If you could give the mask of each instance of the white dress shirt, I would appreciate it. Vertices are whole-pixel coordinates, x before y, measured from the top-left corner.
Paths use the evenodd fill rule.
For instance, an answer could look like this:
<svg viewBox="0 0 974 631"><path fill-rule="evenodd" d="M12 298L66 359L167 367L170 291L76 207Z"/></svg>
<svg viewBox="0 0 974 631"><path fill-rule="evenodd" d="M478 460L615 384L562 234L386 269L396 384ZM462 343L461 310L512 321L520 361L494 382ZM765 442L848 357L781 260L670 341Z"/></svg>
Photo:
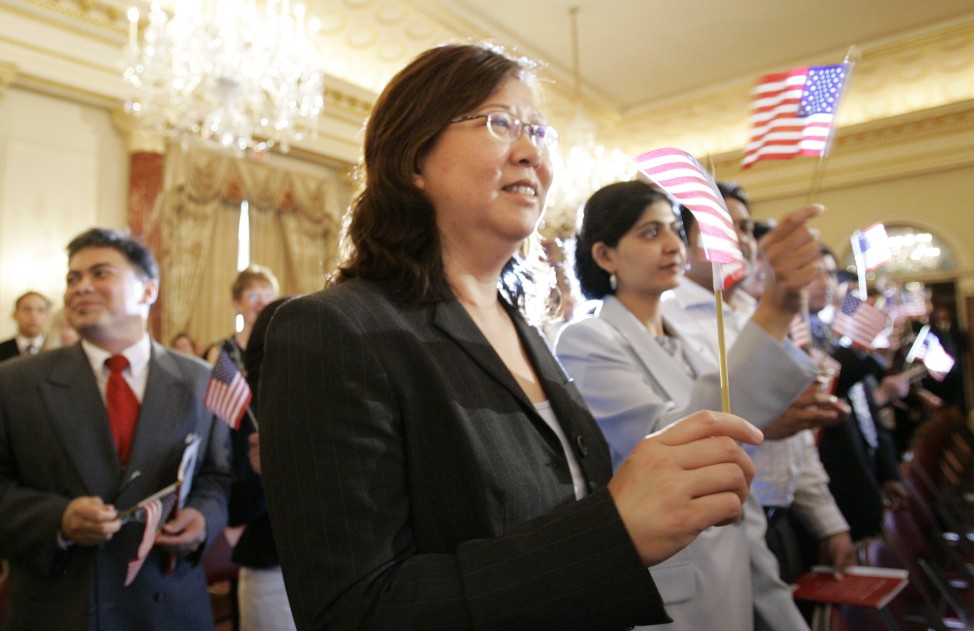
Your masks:
<svg viewBox="0 0 974 631"><path fill-rule="evenodd" d="M42 335L32 338L28 338L18 334L15 339L20 354L35 354L43 348L45 337Z"/></svg>
<svg viewBox="0 0 974 631"><path fill-rule="evenodd" d="M120 353L128 359L130 366L121 373L141 404L143 399L147 383L151 350L150 337L146 333L140 340ZM110 372L104 362L114 354L107 351L83 339L81 345L91 365L103 401L105 401L107 383Z"/></svg>

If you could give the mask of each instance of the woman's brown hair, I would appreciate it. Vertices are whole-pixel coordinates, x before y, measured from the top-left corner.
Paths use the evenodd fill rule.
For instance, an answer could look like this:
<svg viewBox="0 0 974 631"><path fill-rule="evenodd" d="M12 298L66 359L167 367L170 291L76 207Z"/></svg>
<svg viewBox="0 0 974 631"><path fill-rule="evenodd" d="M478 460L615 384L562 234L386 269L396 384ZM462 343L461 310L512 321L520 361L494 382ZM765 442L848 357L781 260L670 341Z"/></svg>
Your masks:
<svg viewBox="0 0 974 631"><path fill-rule="evenodd" d="M365 187L353 202L346 236L349 253L339 270L338 282L356 277L390 282L405 301L414 302L443 299L451 295L444 276L440 242L434 209L429 199L413 182L421 162L451 120L477 108L508 79L527 80L533 77L534 64L528 60L511 58L498 47L485 44L449 44L425 51L393 78L378 99L366 128L364 147ZM521 296L510 294L511 279L505 279L505 290L515 302Z"/></svg>

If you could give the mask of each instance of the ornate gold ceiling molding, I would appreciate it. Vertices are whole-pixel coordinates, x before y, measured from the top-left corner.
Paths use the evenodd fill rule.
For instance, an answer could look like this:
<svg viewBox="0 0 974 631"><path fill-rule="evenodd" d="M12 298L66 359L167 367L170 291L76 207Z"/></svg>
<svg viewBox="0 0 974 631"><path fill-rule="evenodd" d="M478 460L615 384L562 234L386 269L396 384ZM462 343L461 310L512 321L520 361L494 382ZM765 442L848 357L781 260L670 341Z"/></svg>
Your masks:
<svg viewBox="0 0 974 631"><path fill-rule="evenodd" d="M105 43L121 45L125 41L127 24L124 12L117 7L95 0L0 0L0 9L49 23L100 40Z"/></svg>
<svg viewBox="0 0 974 631"><path fill-rule="evenodd" d="M4 61L0 61L0 99L2 99L5 93L6 88L13 83L17 75L17 66L13 63Z"/></svg>
<svg viewBox="0 0 974 631"><path fill-rule="evenodd" d="M825 191L935 172L974 166L974 99L968 101L879 121L873 121L841 130L826 165L821 191ZM746 171L741 171L739 165L744 152L736 151L717 157L714 162L718 178L738 181L746 188L754 201L759 202L804 195L809 191L818 159L798 158L786 161L766 161L758 163Z"/></svg>
<svg viewBox="0 0 974 631"><path fill-rule="evenodd" d="M340 89L326 85L324 92L324 111L339 112L362 121L370 114L372 108L373 102L370 100L358 97Z"/></svg>
<svg viewBox="0 0 974 631"><path fill-rule="evenodd" d="M974 18L892 41L864 47L861 60L857 65L848 91L840 109L837 122L840 129L868 122L907 114L974 99ZM740 149L746 145L750 129L750 91L758 76L751 80L724 87L719 90L654 107L650 106L623 116L617 125L603 130L602 140L634 154L652 147L633 144L650 142L653 146L677 146L699 156L720 154Z"/></svg>

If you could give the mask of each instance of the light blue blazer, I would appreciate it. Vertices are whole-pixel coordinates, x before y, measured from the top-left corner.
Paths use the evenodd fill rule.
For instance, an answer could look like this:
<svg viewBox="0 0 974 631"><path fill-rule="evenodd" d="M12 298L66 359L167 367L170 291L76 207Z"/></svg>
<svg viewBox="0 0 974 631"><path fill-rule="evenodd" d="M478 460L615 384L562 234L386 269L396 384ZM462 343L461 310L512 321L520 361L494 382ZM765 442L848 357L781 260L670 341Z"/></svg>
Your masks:
<svg viewBox="0 0 974 631"><path fill-rule="evenodd" d="M614 467L618 465L641 438L693 412L721 408L719 376L713 362L692 340L683 342L685 358L698 378L690 378L677 360L667 352L623 304L610 295L595 315L564 327L556 343L556 353L578 387L602 429L611 448ZM652 627L657 630L721 629L731 631L754 629L756 611L765 628L793 631L808 628L793 603L790 590L778 577L777 563L764 542L766 523L760 506L749 501L745 520L735 525L707 529L693 544L665 562L650 569L673 623ZM779 344L758 326L748 322L728 354L731 410L761 428L778 416L814 380L815 370L811 363L787 345ZM741 580L749 567L751 581Z"/></svg>

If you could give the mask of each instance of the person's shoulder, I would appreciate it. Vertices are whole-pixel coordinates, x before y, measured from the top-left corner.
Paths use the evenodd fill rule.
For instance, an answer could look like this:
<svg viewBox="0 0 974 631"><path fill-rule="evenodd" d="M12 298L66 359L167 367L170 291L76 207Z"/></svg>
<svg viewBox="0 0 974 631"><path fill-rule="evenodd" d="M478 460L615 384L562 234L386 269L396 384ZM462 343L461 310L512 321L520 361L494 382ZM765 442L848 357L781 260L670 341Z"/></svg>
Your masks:
<svg viewBox="0 0 974 631"><path fill-rule="evenodd" d="M358 278L354 278L309 294L294 298L283 304L275 315L275 320L284 321L290 318L309 313L334 313L353 319L357 319L379 312L399 311L403 307L395 297L394 293L383 283Z"/></svg>
<svg viewBox="0 0 974 631"><path fill-rule="evenodd" d="M41 352L34 355L17 355L0 363L0 377L6 380L16 376L22 379L36 375L45 374L55 367L64 365L64 361L76 357L84 360L84 355L76 345L61 347Z"/></svg>
<svg viewBox="0 0 974 631"><path fill-rule="evenodd" d="M211 365L202 359L197 357L168 348L158 343L153 343L153 360L164 365L171 365L181 374L192 380L207 379L212 369Z"/></svg>
<svg viewBox="0 0 974 631"><path fill-rule="evenodd" d="M570 349L598 340L604 341L614 334L614 328L610 323L596 314L592 314L572 321L564 326L559 332L554 344L555 352L560 353L570 352Z"/></svg>

